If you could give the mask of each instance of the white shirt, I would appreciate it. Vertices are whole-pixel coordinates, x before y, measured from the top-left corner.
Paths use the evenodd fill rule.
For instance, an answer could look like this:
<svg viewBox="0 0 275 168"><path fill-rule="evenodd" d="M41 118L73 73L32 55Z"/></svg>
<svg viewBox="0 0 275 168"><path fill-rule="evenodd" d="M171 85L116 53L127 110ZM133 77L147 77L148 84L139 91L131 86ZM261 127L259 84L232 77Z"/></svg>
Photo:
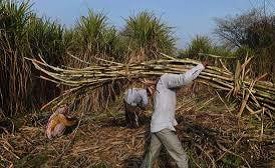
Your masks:
<svg viewBox="0 0 275 168"><path fill-rule="evenodd" d="M145 89L137 88L130 88L132 89L128 89L125 93L125 95L124 100L129 104L133 106L139 106L146 107L148 103L148 99L147 92Z"/></svg>
<svg viewBox="0 0 275 168"><path fill-rule="evenodd" d="M201 64L200 64L183 74L165 74L161 76L158 82L156 87L156 91L154 97L154 109L153 114L151 120L151 132L157 132L162 130L163 129L167 128L175 131L174 125L175 126L178 124L175 118L176 98L176 92L175 88L181 87L182 86L187 85L197 78L197 77L204 68L205 67Z"/></svg>

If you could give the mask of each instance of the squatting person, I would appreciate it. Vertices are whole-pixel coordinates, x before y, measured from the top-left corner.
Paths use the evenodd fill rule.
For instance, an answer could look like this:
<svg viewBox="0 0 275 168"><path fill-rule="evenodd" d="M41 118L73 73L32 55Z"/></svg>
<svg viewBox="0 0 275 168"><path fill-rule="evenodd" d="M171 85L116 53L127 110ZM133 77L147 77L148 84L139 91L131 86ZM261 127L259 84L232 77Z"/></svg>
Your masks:
<svg viewBox="0 0 275 168"><path fill-rule="evenodd" d="M156 85L155 81L147 80L143 80L141 81L145 86L145 88L132 88L128 89L125 93L124 99L125 115L126 122L128 127L132 128L136 128L140 126L140 119L139 117L142 110L144 111L145 110L147 105L148 105L148 97L152 95L152 91L154 86Z"/></svg>

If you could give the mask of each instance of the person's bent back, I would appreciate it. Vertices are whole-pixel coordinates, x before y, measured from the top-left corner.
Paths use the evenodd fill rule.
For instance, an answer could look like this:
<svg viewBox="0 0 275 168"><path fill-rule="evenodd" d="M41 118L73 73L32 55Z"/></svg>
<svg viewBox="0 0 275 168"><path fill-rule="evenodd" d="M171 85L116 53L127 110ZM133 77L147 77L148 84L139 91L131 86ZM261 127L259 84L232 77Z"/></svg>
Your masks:
<svg viewBox="0 0 275 168"><path fill-rule="evenodd" d="M130 88L132 89L128 89L125 93L124 102L125 108L125 112L126 122L129 127L134 128L139 127L140 123L139 115L141 109L144 111L148 103L148 95L146 89L138 88Z"/></svg>

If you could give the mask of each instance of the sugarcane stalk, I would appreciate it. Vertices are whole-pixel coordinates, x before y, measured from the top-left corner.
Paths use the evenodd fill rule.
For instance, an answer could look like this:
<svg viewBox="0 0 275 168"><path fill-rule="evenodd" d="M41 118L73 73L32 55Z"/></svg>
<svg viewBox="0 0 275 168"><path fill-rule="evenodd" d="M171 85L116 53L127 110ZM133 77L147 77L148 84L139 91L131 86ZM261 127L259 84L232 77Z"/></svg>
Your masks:
<svg viewBox="0 0 275 168"><path fill-rule="evenodd" d="M200 62L190 59L179 59L163 55L169 60L154 60L138 63L124 64L98 58L99 61L104 62L97 65L87 64L90 66L83 68L78 68L66 67L66 69L52 66L48 64L41 58L42 61L26 58L31 61L38 70L49 76L50 77L41 76L41 78L55 83L75 87L74 90L61 95L58 99L53 100L55 104L66 101L77 94L93 91L98 85L110 83L111 81L128 79L139 78L148 78L152 76L160 76L165 73L171 73L178 74L186 72L192 67L199 64ZM246 58L244 64L238 63L234 74L226 68L221 69L213 66L209 66L199 74L198 81L217 89L227 91L229 96L234 90L234 95L239 99L243 99L243 102L241 106L241 114L245 107L248 110L247 103L254 102L257 107L263 106L271 110L275 109L275 89L274 84L260 81L253 82L253 87L251 87L251 79L249 82L245 77L250 69L246 70L246 67L251 60L251 58ZM243 93L246 89L246 94L243 98ZM53 103L52 100L49 104Z"/></svg>

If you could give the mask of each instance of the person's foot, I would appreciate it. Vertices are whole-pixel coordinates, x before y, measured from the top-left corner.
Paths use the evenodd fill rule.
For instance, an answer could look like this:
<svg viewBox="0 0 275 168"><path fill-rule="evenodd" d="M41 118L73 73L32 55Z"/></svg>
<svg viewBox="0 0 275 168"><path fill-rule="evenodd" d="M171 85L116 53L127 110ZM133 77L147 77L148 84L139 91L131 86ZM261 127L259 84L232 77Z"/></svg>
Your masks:
<svg viewBox="0 0 275 168"><path fill-rule="evenodd" d="M132 128L130 129L134 128L138 128L139 126L140 125L132 124L129 123L125 126L128 128Z"/></svg>

